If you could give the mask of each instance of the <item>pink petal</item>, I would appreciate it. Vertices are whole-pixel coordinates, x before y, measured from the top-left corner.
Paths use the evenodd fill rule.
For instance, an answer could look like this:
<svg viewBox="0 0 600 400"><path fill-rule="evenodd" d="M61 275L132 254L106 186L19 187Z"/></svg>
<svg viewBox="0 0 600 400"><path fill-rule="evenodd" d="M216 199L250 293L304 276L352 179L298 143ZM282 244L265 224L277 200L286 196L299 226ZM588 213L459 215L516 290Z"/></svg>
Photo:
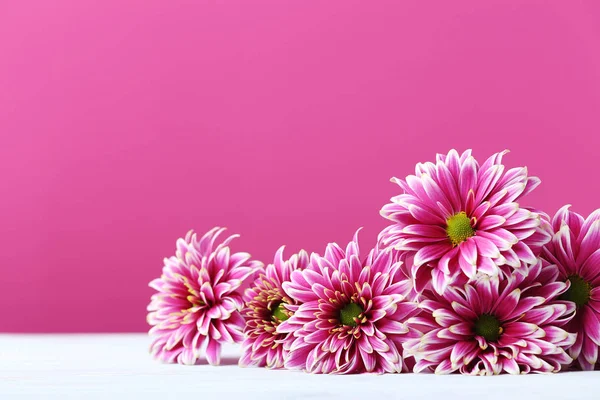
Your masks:
<svg viewBox="0 0 600 400"><path fill-rule="evenodd" d="M598 315L589 307L583 307L583 322L584 330L588 337L598 346L600 346L600 320Z"/></svg>
<svg viewBox="0 0 600 400"><path fill-rule="evenodd" d="M498 228L488 231L482 231L478 232L478 235L485 237L491 240L500 250L504 250L509 248L514 244L518 243L518 238L512 233L502 228Z"/></svg>
<svg viewBox="0 0 600 400"><path fill-rule="evenodd" d="M455 344L453 348L450 356L450 360L453 365L462 364L467 364L475 357L478 347L471 339L467 341L461 341Z"/></svg>
<svg viewBox="0 0 600 400"><path fill-rule="evenodd" d="M524 313L526 313L533 308L540 305L545 303L547 301L546 298L538 296L533 296L531 297L522 298L519 303L516 307L511 313L507 314L507 318L515 318L519 316Z"/></svg>
<svg viewBox="0 0 600 400"><path fill-rule="evenodd" d="M457 368L453 368L451 361L448 359L444 359L435 369L435 374L448 374L453 372Z"/></svg>
<svg viewBox="0 0 600 400"><path fill-rule="evenodd" d="M458 182L459 191L463 200L466 200L469 192L476 189L477 175L477 167L475 159L473 157L469 157L461 167Z"/></svg>
<svg viewBox="0 0 600 400"><path fill-rule="evenodd" d="M437 293L442 294L445 292L448 282L449 279L447 275L443 274L440 270L436 269L432 269L431 271L432 281L432 285L434 289Z"/></svg>
<svg viewBox="0 0 600 400"><path fill-rule="evenodd" d="M414 258L414 265L420 266L430 261L439 259L441 257L447 252L451 250L452 248L449 242L448 243L438 244L429 245L422 248L417 252Z"/></svg>
<svg viewBox="0 0 600 400"><path fill-rule="evenodd" d="M430 277L433 273L429 267L425 266L413 266L411 269L411 274L414 281L415 290L420 293L424 291L428 287L430 283Z"/></svg>
<svg viewBox="0 0 600 400"><path fill-rule="evenodd" d="M436 166L437 168L437 174L440 186L443 191L446 195L451 204L452 211L455 212L459 211L460 207L460 199L456 182L446 165L441 163Z"/></svg>
<svg viewBox="0 0 600 400"><path fill-rule="evenodd" d="M471 279L475 276L477 269L476 258L474 264L466 257L470 257L472 255L463 249L459 254L459 264L462 271L465 275ZM469 242L469 241L461 243L461 246Z"/></svg>
<svg viewBox="0 0 600 400"><path fill-rule="evenodd" d="M491 206L490 202L486 201L480 204L476 207L471 216L472 217L476 219L480 219L487 213Z"/></svg>
<svg viewBox="0 0 600 400"><path fill-rule="evenodd" d="M451 216L451 214L453 207L449 202L447 197L438 184L433 180L429 174L423 174L421 177L422 184L425 191L430 199L435 203L440 203L447 213L447 217Z"/></svg>
<svg viewBox="0 0 600 400"><path fill-rule="evenodd" d="M478 253L482 256L485 257L497 258L500 257L500 252L497 246L490 240L483 237L477 236L473 236L470 240L476 243Z"/></svg>
<svg viewBox="0 0 600 400"><path fill-rule="evenodd" d="M414 224L406 226L401 231L406 234L437 238L443 239L447 239L447 233L445 229L438 225Z"/></svg>
<svg viewBox="0 0 600 400"><path fill-rule="evenodd" d="M218 365L220 364L220 360L221 346L217 341L208 339L208 342L206 350L206 358L209 364L212 365Z"/></svg>
<svg viewBox="0 0 600 400"><path fill-rule="evenodd" d="M436 225L440 225L445 224L445 220L442 215L432 213L432 211L416 205L411 203L407 208L412 216L417 220L422 222L426 224Z"/></svg>
<svg viewBox="0 0 600 400"><path fill-rule="evenodd" d="M508 336L519 337L527 337L535 332L540 329L537 325L529 323L523 322L516 322L508 324L504 327L504 334Z"/></svg>
<svg viewBox="0 0 600 400"><path fill-rule="evenodd" d="M528 194L536 188L541 182L540 178L534 177L528 177L526 182L526 186L521 195L522 196L524 196Z"/></svg>
<svg viewBox="0 0 600 400"><path fill-rule="evenodd" d="M373 354L368 353L361 351L360 350L360 354L366 371L368 372L372 372L375 367L376 363L376 356Z"/></svg>
<svg viewBox="0 0 600 400"><path fill-rule="evenodd" d="M521 290L519 289L515 289L497 304L497 308L496 311L497 315L501 320L505 320L509 319L520 300Z"/></svg>
<svg viewBox="0 0 600 400"><path fill-rule="evenodd" d="M489 216L484 216L478 223L477 228L483 230L490 230L501 226L506 222L505 218L498 215L487 215Z"/></svg>
<svg viewBox="0 0 600 400"><path fill-rule="evenodd" d="M521 261L525 262L529 264L534 264L538 261L536 256L534 255L532 251L525 243L521 242L514 244L513 249Z"/></svg>
<svg viewBox="0 0 600 400"><path fill-rule="evenodd" d="M433 311L432 315L435 320L439 325L443 327L447 327L453 324L460 322L461 320L457 315L446 309L441 308Z"/></svg>
<svg viewBox="0 0 600 400"><path fill-rule="evenodd" d="M579 274L591 283L600 277L600 268L598 267L600 264L600 248L593 252L583 263L579 269Z"/></svg>
<svg viewBox="0 0 600 400"><path fill-rule="evenodd" d="M477 270L482 273L484 273L491 276L497 276L499 272L499 270L497 264L488 257L480 257L479 262L477 266Z"/></svg>
<svg viewBox="0 0 600 400"><path fill-rule="evenodd" d="M464 318L468 320L473 320L477 319L478 315L471 310L473 309L468 308L465 306L457 302L452 302L451 305L454 311L459 315Z"/></svg>
<svg viewBox="0 0 600 400"><path fill-rule="evenodd" d="M508 373L514 375L520 374L520 369L517 362L512 358L508 359L504 359L503 364L503 369Z"/></svg>
<svg viewBox="0 0 600 400"><path fill-rule="evenodd" d="M588 363L593 367L598 360L598 349L599 349L598 345L588 338L584 338L582 350L581 354L587 363Z"/></svg>
<svg viewBox="0 0 600 400"><path fill-rule="evenodd" d="M558 344L562 343L566 340L570 338L570 336L568 332L556 326L548 325L543 328L545 333L544 340L545 340L551 343Z"/></svg>

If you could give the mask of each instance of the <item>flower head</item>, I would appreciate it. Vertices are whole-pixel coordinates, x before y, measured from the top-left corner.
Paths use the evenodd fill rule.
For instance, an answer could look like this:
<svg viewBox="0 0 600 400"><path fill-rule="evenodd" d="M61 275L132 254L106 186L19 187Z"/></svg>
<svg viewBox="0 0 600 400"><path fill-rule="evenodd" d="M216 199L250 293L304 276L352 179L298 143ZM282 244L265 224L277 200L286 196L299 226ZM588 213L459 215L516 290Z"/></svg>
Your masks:
<svg viewBox="0 0 600 400"><path fill-rule="evenodd" d="M384 206L380 214L394 223L381 232L379 240L382 246L393 246L403 253L403 258L411 267L418 291L425 289L430 281L437 293L442 293L449 283L464 283L480 272L493 276L499 274L501 264L518 269L523 261L528 265L535 264L541 248L550 238L550 233L540 213L519 206L517 202L520 198L533 190L541 181L537 178L528 176L526 168L516 168L506 171L501 159L506 152L494 154L481 165L471 156L471 151L467 150L460 156L454 149L446 155L437 155L436 164L429 162L417 165L415 175L409 175L405 180L392 178L405 192L393 198L391 203Z"/></svg>
<svg viewBox="0 0 600 400"><path fill-rule="evenodd" d="M237 235L231 236L219 244L215 244L218 237L225 228L214 228L199 239L193 231L188 232L185 238L178 239L176 245L176 255L165 259L161 277L150 282L149 286L157 291L151 298L147 320L152 327L148 333L153 339L150 349L152 356L167 363L193 364L204 355L209 364L216 365L220 363L221 342L239 342L243 340L244 319L240 312L243 306L242 294L238 291L245 279L262 266L260 262L250 260L250 255L246 253L231 253L228 245Z"/></svg>
<svg viewBox="0 0 600 400"><path fill-rule="evenodd" d="M292 308L298 304L295 300L286 295L281 284L290 280L291 273L296 270L302 270L307 266L309 259L308 253L303 250L286 260L283 257L284 245L276 252L273 264L269 264L244 294L244 299L247 304L243 313L246 318L246 326L244 330L245 338L243 344L243 354L240 360L240 366L253 366L273 368L282 368L284 364L284 354L283 343L291 339L291 334L276 333L276 328L282 321L286 321L293 313Z"/></svg>
<svg viewBox="0 0 600 400"><path fill-rule="evenodd" d="M369 372L401 372L404 366L401 354L403 340L418 333L407 326L404 320L419 313L416 304L405 300L412 287L410 282L400 274L401 262L394 262L391 249L380 251L376 248L371 251L365 261L360 259L357 234L344 250L336 244L329 244L323 257L313 253L306 269L292 273L290 282L284 283L283 287L288 296L301 304L292 316L277 327L278 333L293 333L293 340L285 343L285 348L288 352L285 359L285 368L304 369L312 373L335 373L339 374Z"/></svg>
<svg viewBox="0 0 600 400"><path fill-rule="evenodd" d="M567 327L568 331L577 333L577 340L569 351L572 357L577 360L580 367L585 370L591 370L600 367L598 356L600 345L600 210L596 210L585 219L580 215L569 210L569 206L565 206L558 211L552 221L554 235L552 239L543 249L542 257L558 266L559 274L559 279L571 283L569 288L561 298L574 302L577 308L576 316Z"/></svg>
<svg viewBox="0 0 600 400"><path fill-rule="evenodd" d="M416 358L415 372L427 370L442 374L458 371L463 374L476 375L493 375L505 372L512 374L535 372L556 372L572 361L565 350L575 341L575 335L569 333L563 328L573 316L575 308L572 302L558 300L559 296L567 291L569 285L556 279L559 273L556 266L540 262L531 266L525 265L505 277L481 274L462 288L450 287L441 295L429 290L425 291L420 306L425 312L409 321L410 325L425 333L421 338L411 339L404 344L405 354Z"/></svg>

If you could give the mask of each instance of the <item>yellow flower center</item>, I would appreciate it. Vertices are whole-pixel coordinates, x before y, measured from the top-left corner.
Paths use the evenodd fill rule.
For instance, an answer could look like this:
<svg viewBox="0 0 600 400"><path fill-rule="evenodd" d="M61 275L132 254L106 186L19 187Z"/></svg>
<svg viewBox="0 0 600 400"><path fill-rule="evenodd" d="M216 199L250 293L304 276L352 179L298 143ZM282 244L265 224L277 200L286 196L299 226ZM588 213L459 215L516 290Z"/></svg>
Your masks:
<svg viewBox="0 0 600 400"><path fill-rule="evenodd" d="M588 303L591 293L592 288L590 284L578 275L572 275L567 278L571 285L568 290L560 296L560 299L574 302L578 308Z"/></svg>
<svg viewBox="0 0 600 400"><path fill-rule="evenodd" d="M358 325L356 321L359 317L364 311L362 307L355 303L350 303L340 310L339 318L342 325L354 327Z"/></svg>
<svg viewBox="0 0 600 400"><path fill-rule="evenodd" d="M284 304L286 304L284 302L280 302L274 307L273 308L271 312L272 317L275 321L279 321L281 322L285 321L290 318L289 317L289 311L285 308Z"/></svg>
<svg viewBox="0 0 600 400"><path fill-rule="evenodd" d="M465 212L460 212L447 219L447 224L446 231L449 238L453 246L456 246L462 242L475 235L475 231L471 225L471 221Z"/></svg>
<svg viewBox="0 0 600 400"><path fill-rule="evenodd" d="M487 341L496 341L502 333L503 329L500 324L499 320L495 316L488 314L482 314L479 318L475 323L475 331L476 335L482 336Z"/></svg>

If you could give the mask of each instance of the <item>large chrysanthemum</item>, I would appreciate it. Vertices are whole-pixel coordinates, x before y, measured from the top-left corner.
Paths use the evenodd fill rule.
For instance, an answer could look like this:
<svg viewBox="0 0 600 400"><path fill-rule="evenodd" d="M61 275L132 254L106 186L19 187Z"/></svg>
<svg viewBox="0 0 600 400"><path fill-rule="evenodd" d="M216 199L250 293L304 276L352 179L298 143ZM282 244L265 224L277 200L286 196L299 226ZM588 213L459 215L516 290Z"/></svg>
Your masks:
<svg viewBox="0 0 600 400"><path fill-rule="evenodd" d="M291 256L289 260L283 260L284 245L275 254L273 265L269 264L250 288L245 291L244 298L247 305L243 313L246 318L246 326L244 330L243 354L240 360L240 366L253 366L273 368L282 368L284 364L284 353L283 344L291 338L291 334L276 333L276 328L282 321L286 320L294 313L286 307L297 306L297 302L285 294L282 287L283 283L289 281L291 273L296 270L303 270L309 263L309 254L303 250Z"/></svg>
<svg viewBox="0 0 600 400"><path fill-rule="evenodd" d="M287 294L301 305L289 319L278 326L277 331L286 334L293 333L294 339L286 344L285 368L304 369L312 373L335 373L339 374L369 372L381 373L402 371L404 363L401 356L403 340L418 334L405 324L405 320L419 312L417 305L404 300L412 287L410 281L401 279L400 262L393 262L391 249L384 251L372 250L365 261L360 259L357 234L344 251L336 244L328 244L324 258L315 253L311 255L309 266L302 271L293 271L290 282L284 283L283 287Z"/></svg>
<svg viewBox="0 0 600 400"><path fill-rule="evenodd" d="M596 210L585 219L580 215L569 210L569 205L559 209L552 222L555 233L552 240L543 248L542 257L558 266L560 280L570 282L570 288L564 293L563 298L575 302L577 309L576 316L569 324L566 329L577 334L577 339L574 345L569 350L572 357L577 360L582 369L589 370L600 367L598 356L600 345L600 210Z"/></svg>
<svg viewBox="0 0 600 400"><path fill-rule="evenodd" d="M209 364L216 365L220 363L221 342L239 342L243 340L244 319L240 312L244 304L241 293L237 291L247 277L263 265L257 261L251 261L248 253L231 253L228 245L237 235L231 236L218 245L215 243L224 228L214 228L199 239L193 231L188 232L185 239L179 239L176 244L176 256L165 258L162 276L148 284L158 292L153 294L149 306L147 320L152 327L148 333L153 339L150 349L152 356L164 362L177 362L181 364L193 364L204 355Z"/></svg>
<svg viewBox="0 0 600 400"><path fill-rule="evenodd" d="M504 278L481 274L462 288L449 287L442 296L430 290L425 291L420 306L425 312L409 320L409 324L425 333L421 338L411 339L404 343L405 356L412 355L416 358L415 372L427 370L442 374L456 372L473 375L490 375L503 373L556 372L572 361L565 349L574 343L576 337L563 328L573 316L576 306L571 302L558 300L558 296L567 290L568 284L557 280L559 272L555 265L543 265L540 261L532 266L525 265Z"/></svg>
<svg viewBox="0 0 600 400"><path fill-rule="evenodd" d="M499 264L519 268L522 261L530 265L536 263L541 247L550 240L550 234L543 223L540 213L519 206L517 200L533 190L540 182L538 178L528 177L526 168L514 168L505 172L501 157L507 152L494 154L480 166L467 149L460 157L454 149L446 155L437 155L436 163L417 164L415 175L410 175L404 180L392 178L403 189L404 193L391 199L391 203L384 206L380 214L394 223L381 232L379 239L382 246L393 246L402 252L405 260L411 267L417 290L421 291L431 282L438 293L442 293L450 282L462 283L475 276L477 271L496 276L499 272Z"/></svg>

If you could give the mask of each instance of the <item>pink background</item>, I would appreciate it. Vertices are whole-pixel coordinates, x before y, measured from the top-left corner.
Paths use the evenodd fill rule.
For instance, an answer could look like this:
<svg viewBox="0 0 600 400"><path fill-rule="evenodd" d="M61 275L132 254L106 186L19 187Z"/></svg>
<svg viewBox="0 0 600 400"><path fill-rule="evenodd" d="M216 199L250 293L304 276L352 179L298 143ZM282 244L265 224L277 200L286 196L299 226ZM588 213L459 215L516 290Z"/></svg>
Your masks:
<svg viewBox="0 0 600 400"><path fill-rule="evenodd" d="M328 241L347 242L356 228L363 225L364 248L373 244L376 233L386 224L377 211L398 190L388 179L413 172L415 162L433 160L436 152L472 148L480 159L507 147L512 151L505 159L509 166L525 165L544 182L526 201L553 214L562 203L572 203L575 210L586 214L600 205L598 153L600 142L600 10L596 1L281 1L69 0L35 1L4 0L0 2L0 258L0 331L18 332L77 331L146 331L145 308L151 292L146 283L160 274L163 257L173 254L175 240L191 228L203 231L220 224L243 236L234 246L268 262L281 243L293 250L321 251Z"/></svg>

